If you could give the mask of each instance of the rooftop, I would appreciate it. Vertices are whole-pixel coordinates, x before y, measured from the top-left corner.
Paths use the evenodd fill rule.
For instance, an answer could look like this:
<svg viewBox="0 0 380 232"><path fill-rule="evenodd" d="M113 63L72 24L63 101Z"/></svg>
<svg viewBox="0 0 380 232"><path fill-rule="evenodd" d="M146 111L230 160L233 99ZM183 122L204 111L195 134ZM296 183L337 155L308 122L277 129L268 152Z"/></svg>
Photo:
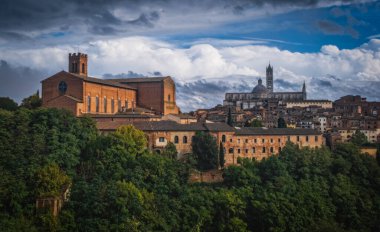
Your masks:
<svg viewBox="0 0 380 232"><path fill-rule="evenodd" d="M235 129L236 136L237 135L318 135L321 134L317 131L313 129L307 129L279 128L256 128L244 127L239 129Z"/></svg>

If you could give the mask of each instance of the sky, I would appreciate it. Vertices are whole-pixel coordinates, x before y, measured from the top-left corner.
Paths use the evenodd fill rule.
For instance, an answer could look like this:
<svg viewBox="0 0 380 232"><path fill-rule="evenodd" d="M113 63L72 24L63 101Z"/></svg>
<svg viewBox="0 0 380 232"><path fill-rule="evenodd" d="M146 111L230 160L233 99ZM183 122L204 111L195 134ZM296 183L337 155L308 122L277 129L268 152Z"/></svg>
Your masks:
<svg viewBox="0 0 380 232"><path fill-rule="evenodd" d="M265 68L270 63L274 68L274 91L299 91L305 81L309 99L324 99L335 100L344 95L361 95L371 101L380 101L380 1L362 0L357 1L341 0L196 0L157 0L153 1L135 0L38 0L2 0L0 11L0 96L8 96L19 102L42 87L40 81L68 67L68 53L80 52L89 54L89 75L101 78L149 76L170 76L176 81L177 103L183 112L212 107L223 102L225 92L250 92L260 77L265 81Z"/></svg>

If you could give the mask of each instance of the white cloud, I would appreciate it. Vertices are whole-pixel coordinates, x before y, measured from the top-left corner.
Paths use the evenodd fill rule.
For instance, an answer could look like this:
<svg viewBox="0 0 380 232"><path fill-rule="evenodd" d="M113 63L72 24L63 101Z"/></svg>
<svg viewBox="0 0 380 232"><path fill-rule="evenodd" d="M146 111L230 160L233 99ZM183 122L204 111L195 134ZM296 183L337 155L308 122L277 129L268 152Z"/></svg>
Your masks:
<svg viewBox="0 0 380 232"><path fill-rule="evenodd" d="M143 37L126 37L128 38L95 41L79 46L89 54L89 71L91 75L100 76L106 73L116 74L131 71L148 75L156 70L165 75L173 76L181 86L178 90L186 90L186 93L179 93L179 103L185 110L189 110L193 107L209 107L222 102L225 91L248 91L256 84L258 76L265 76L265 68L269 61L274 67L275 80L281 80L282 82L275 83L275 90L299 90L303 82L306 81L310 98L330 98L334 99L344 94L361 94L380 101L380 89L373 86L379 86L380 80L380 40L373 39L359 47L352 49L340 49L333 45L324 45L318 53L306 53L292 52L261 44L257 45L238 43L234 45L221 42L216 46L204 43L192 45L188 48L181 48L160 40ZM72 46L61 46L41 49L17 50L6 50L0 51L0 58L13 65L32 67L34 69L47 70L48 73L53 73L67 68L67 54L77 50ZM197 93L200 86L212 83L209 87L210 91L203 89ZM365 90L370 88L372 93ZM211 88L218 89L213 92ZM219 84L222 88L217 88Z"/></svg>

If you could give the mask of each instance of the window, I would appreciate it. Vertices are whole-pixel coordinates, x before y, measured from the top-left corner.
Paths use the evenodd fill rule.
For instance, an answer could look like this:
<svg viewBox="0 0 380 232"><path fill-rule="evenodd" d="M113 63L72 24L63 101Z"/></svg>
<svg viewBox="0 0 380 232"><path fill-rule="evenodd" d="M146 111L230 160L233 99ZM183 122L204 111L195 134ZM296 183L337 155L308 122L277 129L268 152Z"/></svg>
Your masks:
<svg viewBox="0 0 380 232"><path fill-rule="evenodd" d="M245 153L248 154L248 149L245 149Z"/></svg>
<svg viewBox="0 0 380 232"><path fill-rule="evenodd" d="M297 142L301 141L300 140L300 136L297 136Z"/></svg>
<svg viewBox="0 0 380 232"><path fill-rule="evenodd" d="M233 148L229 148L229 152L231 155L234 151Z"/></svg>
<svg viewBox="0 0 380 232"><path fill-rule="evenodd" d="M186 144L187 142L187 136L184 136L183 139L183 143Z"/></svg>
<svg viewBox="0 0 380 232"><path fill-rule="evenodd" d="M99 98L100 97L96 96L96 112L99 112Z"/></svg>
<svg viewBox="0 0 380 232"><path fill-rule="evenodd" d="M265 139L263 137L262 142L263 143L265 143Z"/></svg>
<svg viewBox="0 0 380 232"><path fill-rule="evenodd" d="M224 135L222 135L222 141L223 143L226 142L226 136Z"/></svg>
<svg viewBox="0 0 380 232"><path fill-rule="evenodd" d="M274 151L273 147L270 147L270 152L273 153Z"/></svg>
<svg viewBox="0 0 380 232"><path fill-rule="evenodd" d="M91 110L91 98L89 95L87 98L87 112L90 112Z"/></svg>
<svg viewBox="0 0 380 232"><path fill-rule="evenodd" d="M281 152L282 151L282 147L279 147L279 152Z"/></svg>
<svg viewBox="0 0 380 232"><path fill-rule="evenodd" d="M238 149L238 154L240 154L240 149Z"/></svg>
<svg viewBox="0 0 380 232"><path fill-rule="evenodd" d="M278 139L278 143L281 143L281 139L279 137Z"/></svg>
<svg viewBox="0 0 380 232"><path fill-rule="evenodd" d="M107 113L107 99L105 96L103 102L104 109L104 113Z"/></svg>
<svg viewBox="0 0 380 232"><path fill-rule="evenodd" d="M270 143L273 143L273 138L271 138L270 141Z"/></svg>
<svg viewBox="0 0 380 232"><path fill-rule="evenodd" d="M265 153L266 152L266 148L264 146L262 149L262 153Z"/></svg>
<svg viewBox="0 0 380 232"><path fill-rule="evenodd" d="M121 111L121 101L122 100L118 99L118 111Z"/></svg>
<svg viewBox="0 0 380 232"><path fill-rule="evenodd" d="M114 113L114 99L111 99L111 113Z"/></svg>
<svg viewBox="0 0 380 232"><path fill-rule="evenodd" d="M318 136L315 136L315 142L319 141L318 140Z"/></svg>
<svg viewBox="0 0 380 232"><path fill-rule="evenodd" d="M246 138L245 143L248 143L248 139L247 140Z"/></svg>
<svg viewBox="0 0 380 232"><path fill-rule="evenodd" d="M85 73L85 65L86 64L82 63L82 73Z"/></svg>
<svg viewBox="0 0 380 232"><path fill-rule="evenodd" d="M159 137L159 142L165 142L165 138L163 137Z"/></svg>
<svg viewBox="0 0 380 232"><path fill-rule="evenodd" d="M306 136L306 142L310 141L309 140L309 136Z"/></svg>
<svg viewBox="0 0 380 232"><path fill-rule="evenodd" d="M232 138L231 137L230 142L233 142Z"/></svg>
<svg viewBox="0 0 380 232"><path fill-rule="evenodd" d="M72 63L72 69L71 67L72 72L75 72L75 63Z"/></svg>
<svg viewBox="0 0 380 232"><path fill-rule="evenodd" d="M168 96L168 100L170 103L171 98L170 93Z"/></svg>
<svg viewBox="0 0 380 232"><path fill-rule="evenodd" d="M174 138L174 143L177 144L179 143L179 138L180 137L176 136Z"/></svg>
<svg viewBox="0 0 380 232"><path fill-rule="evenodd" d="M255 153L255 147L252 148L252 153Z"/></svg>
<svg viewBox="0 0 380 232"><path fill-rule="evenodd" d="M287 136L287 141L291 142L290 141L290 136Z"/></svg>
<svg viewBox="0 0 380 232"><path fill-rule="evenodd" d="M254 139L254 143L257 143L257 139Z"/></svg>
<svg viewBox="0 0 380 232"><path fill-rule="evenodd" d="M67 85L65 81L61 81L58 86L58 87L60 94L65 94L67 90Z"/></svg>
<svg viewBox="0 0 380 232"><path fill-rule="evenodd" d="M128 100L125 100L125 108L128 109Z"/></svg>

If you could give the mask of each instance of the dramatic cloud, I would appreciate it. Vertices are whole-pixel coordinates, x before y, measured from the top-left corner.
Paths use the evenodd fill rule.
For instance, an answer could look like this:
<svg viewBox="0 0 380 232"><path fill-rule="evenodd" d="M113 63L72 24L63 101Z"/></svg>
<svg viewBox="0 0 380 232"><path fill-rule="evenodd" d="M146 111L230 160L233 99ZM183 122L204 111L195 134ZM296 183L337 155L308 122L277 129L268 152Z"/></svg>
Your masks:
<svg viewBox="0 0 380 232"><path fill-rule="evenodd" d="M1 96L8 96L19 102L24 98L29 96L36 92L36 91L40 89L40 82L46 74L38 70L33 69L28 67L18 67L9 65L6 61L0 59L0 83L1 81L0 90Z"/></svg>
<svg viewBox="0 0 380 232"><path fill-rule="evenodd" d="M28 41L32 40L36 42L43 40L47 42L57 44L68 43L72 44L101 37L141 35L146 36L167 32L176 33L180 31L188 33L193 30L212 29L224 23L238 22L247 19L251 20L258 17L264 17L270 14L279 14L294 10L369 2L371 0L360 0L354 1L340 0L287 0L283 1L273 0L268 1L260 0L240 0L236 1L222 0L218 1L210 0L199 1L187 0L182 1L172 0L145 1L125 0L111 0L107 1L99 0L41 0L37 1L25 0L3 0L1 4L0 17L0 45L7 46L28 46ZM66 40L57 40L58 37L66 37ZM19 41L17 45L13 40Z"/></svg>
<svg viewBox="0 0 380 232"><path fill-rule="evenodd" d="M121 39L100 40L81 45L89 56L89 73L94 76L107 78L120 77L171 75L177 83L178 102L182 109L186 111L222 104L226 92L249 92L257 83L258 78L262 78L265 84L265 68L270 60L274 68L274 85L275 91L300 91L305 80L307 87L308 97L314 99L324 98L334 100L341 96L349 94L359 94L373 100L380 100L380 40L374 39L354 49L340 49L333 45L325 45L317 53L308 53L292 52L274 47L257 44L244 44L233 46L223 46L221 42L217 48L209 44L197 44L186 48L178 47L163 41L144 37L129 37ZM2 70L12 70L18 74L14 75L9 71L0 73L2 83L6 83L15 87L6 87L2 89L1 95L9 95L10 92L3 92L7 89L13 89L12 98L16 95L15 88L19 85L30 89L16 94L25 96L24 92L29 93L34 91L39 85L39 81L54 73L67 68L67 56L70 51L74 51L76 47L62 46L52 48L21 50L8 49L0 51L0 59L7 60L2 65ZM32 68L29 74L26 70L25 66Z"/></svg>

